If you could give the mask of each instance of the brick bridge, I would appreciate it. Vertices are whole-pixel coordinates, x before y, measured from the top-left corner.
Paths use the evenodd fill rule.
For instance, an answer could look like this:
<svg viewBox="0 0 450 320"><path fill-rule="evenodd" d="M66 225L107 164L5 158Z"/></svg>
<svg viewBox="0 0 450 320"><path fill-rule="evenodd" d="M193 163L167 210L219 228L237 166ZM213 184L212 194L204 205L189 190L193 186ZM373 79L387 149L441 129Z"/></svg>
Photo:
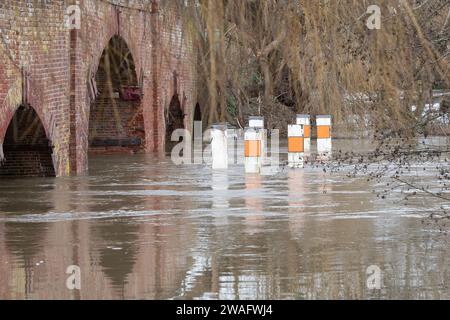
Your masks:
<svg viewBox="0 0 450 320"><path fill-rule="evenodd" d="M164 152L166 131L182 126L187 127L192 125L196 105L195 68L191 45L187 39L177 5L175 1L125 0L1 0L0 8L0 176L45 176L50 175L63 176L81 174L88 172L88 152ZM80 9L81 28L70 28L65 21L69 7L75 5Z"/></svg>

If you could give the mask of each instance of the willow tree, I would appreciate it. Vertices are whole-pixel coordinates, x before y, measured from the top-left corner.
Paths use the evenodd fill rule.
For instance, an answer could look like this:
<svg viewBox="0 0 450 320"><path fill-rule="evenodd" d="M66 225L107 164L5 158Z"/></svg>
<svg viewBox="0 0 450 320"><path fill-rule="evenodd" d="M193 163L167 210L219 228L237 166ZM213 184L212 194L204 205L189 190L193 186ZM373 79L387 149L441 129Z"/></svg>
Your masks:
<svg viewBox="0 0 450 320"><path fill-rule="evenodd" d="M231 98L237 101L238 115L249 101L262 93L263 103L276 108L279 103L290 101L289 106L297 112L305 111L312 114L331 113L338 122L357 118L367 120L375 127L380 128L394 122L403 128L420 119L422 105L431 100L431 89L438 86L450 88L448 36L450 25L450 4L447 0L399 1L375 0L381 9L381 30L369 30L365 24L369 16L367 9L373 2L357 0L336 1L252 0L236 1L214 0L180 1L180 10L191 35L199 57L199 82L208 88L205 100L209 101L209 122L220 120L233 121L227 105ZM412 111L411 105L419 106Z"/></svg>

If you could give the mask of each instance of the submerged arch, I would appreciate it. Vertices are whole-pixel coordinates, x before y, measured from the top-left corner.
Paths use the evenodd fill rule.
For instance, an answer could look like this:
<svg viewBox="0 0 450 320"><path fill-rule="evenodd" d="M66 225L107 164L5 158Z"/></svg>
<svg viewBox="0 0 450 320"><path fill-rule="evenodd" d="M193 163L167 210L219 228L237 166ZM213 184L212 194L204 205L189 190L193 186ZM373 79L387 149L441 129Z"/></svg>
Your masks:
<svg viewBox="0 0 450 320"><path fill-rule="evenodd" d="M48 138L43 124L37 113L31 106L21 104L14 114L7 129L3 144L4 159L0 164L0 177L52 177L56 176L53 160L53 150L51 142Z"/></svg>
<svg viewBox="0 0 450 320"><path fill-rule="evenodd" d="M89 119L89 151L97 153L124 152L141 152L145 145L145 133L143 111L141 102L142 92L136 71L136 67L133 56L126 42L122 37L115 35L109 41L102 54L95 77L88 85L93 98L91 103Z"/></svg>
<svg viewBox="0 0 450 320"><path fill-rule="evenodd" d="M166 135L165 133L166 141L166 151L170 151L174 144L171 140L172 133L178 129L184 129L184 113L182 109L180 100L177 93L175 93L172 98L167 111L166 116Z"/></svg>

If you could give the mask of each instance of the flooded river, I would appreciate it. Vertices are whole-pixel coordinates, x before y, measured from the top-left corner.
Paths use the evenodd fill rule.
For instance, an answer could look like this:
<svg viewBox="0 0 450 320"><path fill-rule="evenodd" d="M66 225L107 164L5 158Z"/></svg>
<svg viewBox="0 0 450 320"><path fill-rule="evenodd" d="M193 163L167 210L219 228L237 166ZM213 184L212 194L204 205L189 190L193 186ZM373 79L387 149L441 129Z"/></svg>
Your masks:
<svg viewBox="0 0 450 320"><path fill-rule="evenodd" d="M432 212L440 209L441 203L422 197L406 205L394 192L386 199L377 196L376 189L381 187L363 177L348 178L345 172L330 173L314 167L297 170L285 170L273 176L245 175L242 166L234 165L226 171L213 172L208 165L175 166L168 158L156 158L145 155L90 156L90 175L84 177L19 179L2 179L0 187L0 298L7 299L228 299L324 299L433 298L450 299L449 235L422 221ZM69 290L66 286L67 268L72 265L79 266L81 274L81 290ZM381 271L381 290L371 289L366 284L368 266L377 266ZM353 151L361 141L338 140L334 147Z"/></svg>

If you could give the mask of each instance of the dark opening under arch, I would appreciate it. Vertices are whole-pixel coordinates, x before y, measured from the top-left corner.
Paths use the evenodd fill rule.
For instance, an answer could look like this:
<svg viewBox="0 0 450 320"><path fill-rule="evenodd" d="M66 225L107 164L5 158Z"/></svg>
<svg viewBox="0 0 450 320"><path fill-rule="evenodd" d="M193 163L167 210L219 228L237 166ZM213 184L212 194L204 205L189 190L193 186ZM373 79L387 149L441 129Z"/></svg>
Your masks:
<svg viewBox="0 0 450 320"><path fill-rule="evenodd" d="M184 115L179 98L177 93L172 97L166 117L166 151L170 151L174 144L179 142L172 142L171 139L172 134L175 130L184 128Z"/></svg>
<svg viewBox="0 0 450 320"><path fill-rule="evenodd" d="M199 103L197 103L194 110L194 117L192 127L192 133L191 131L192 136L192 140L202 140L202 132L203 128L202 119L201 109ZM199 124L200 121L200 126Z"/></svg>
<svg viewBox="0 0 450 320"><path fill-rule="evenodd" d="M116 35L109 42L103 52L95 78L96 90L95 99L91 104L89 124L89 151L98 153L121 152L137 152L142 150L145 144L145 134L143 112L141 101L141 90L138 83L136 69L132 54L126 43L121 37Z"/></svg>
<svg viewBox="0 0 450 320"><path fill-rule="evenodd" d="M43 125L37 114L33 108L29 106L20 106L15 113L11 121L7 130L3 145L3 149L5 158L0 165L0 177L55 177L55 172L52 156L52 149L51 144L47 136Z"/></svg>
<svg viewBox="0 0 450 320"><path fill-rule="evenodd" d="M195 107L194 117L194 121L202 121L202 117L201 110L199 103L197 103Z"/></svg>

